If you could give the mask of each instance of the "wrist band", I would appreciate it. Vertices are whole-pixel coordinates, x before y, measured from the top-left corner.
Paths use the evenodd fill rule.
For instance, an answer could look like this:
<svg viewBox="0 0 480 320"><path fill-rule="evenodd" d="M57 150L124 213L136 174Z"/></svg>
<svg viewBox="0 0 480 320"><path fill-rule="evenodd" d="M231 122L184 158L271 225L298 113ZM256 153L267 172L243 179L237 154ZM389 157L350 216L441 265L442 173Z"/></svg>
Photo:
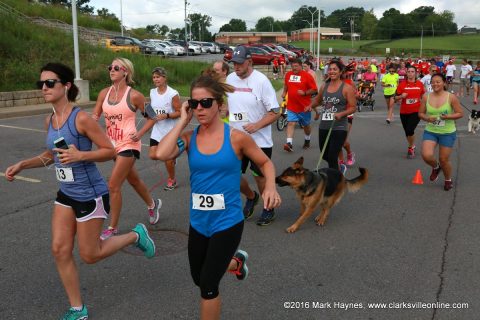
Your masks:
<svg viewBox="0 0 480 320"><path fill-rule="evenodd" d="M181 154L185 149L185 144L183 140L179 137L177 140L177 146L179 149L179 154Z"/></svg>

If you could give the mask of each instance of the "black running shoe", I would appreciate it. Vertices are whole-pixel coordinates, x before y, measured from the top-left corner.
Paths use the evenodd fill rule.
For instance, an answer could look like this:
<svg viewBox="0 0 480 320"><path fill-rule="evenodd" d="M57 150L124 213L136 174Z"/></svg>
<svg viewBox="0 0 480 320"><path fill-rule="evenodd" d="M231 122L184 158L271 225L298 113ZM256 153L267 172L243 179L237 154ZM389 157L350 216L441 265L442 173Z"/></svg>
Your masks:
<svg viewBox="0 0 480 320"><path fill-rule="evenodd" d="M247 220L251 217L254 212L254 208L257 204L259 200L259 195L255 190L254 193L254 198L252 199L248 199L247 197L245 205L243 209L244 219Z"/></svg>
<svg viewBox="0 0 480 320"><path fill-rule="evenodd" d="M256 224L260 226L266 226L272 223L275 218L275 213L274 209L270 210L263 209L263 211L261 217L257 220Z"/></svg>
<svg viewBox="0 0 480 320"><path fill-rule="evenodd" d="M310 147L310 140L304 140L303 150L304 149L309 149Z"/></svg>

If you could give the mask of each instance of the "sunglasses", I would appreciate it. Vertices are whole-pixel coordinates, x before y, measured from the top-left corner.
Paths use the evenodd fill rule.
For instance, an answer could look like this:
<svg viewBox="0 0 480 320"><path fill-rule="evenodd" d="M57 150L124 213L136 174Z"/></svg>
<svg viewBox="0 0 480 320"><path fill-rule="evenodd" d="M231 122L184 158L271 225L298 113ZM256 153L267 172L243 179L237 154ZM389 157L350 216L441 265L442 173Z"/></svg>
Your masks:
<svg viewBox="0 0 480 320"><path fill-rule="evenodd" d="M47 88L54 88L54 87L57 82L60 83L61 83L61 80L51 79L46 79L48 80L38 81L36 83L38 89L43 89L44 84Z"/></svg>
<svg viewBox="0 0 480 320"><path fill-rule="evenodd" d="M188 100L188 104L191 109L196 109L198 106L199 103L202 107L203 108L208 108L212 107L214 99L215 98L203 98L205 99L198 100L194 99L190 99Z"/></svg>
<svg viewBox="0 0 480 320"><path fill-rule="evenodd" d="M121 70L126 71L125 67L116 65L109 65L108 67L108 71L112 71L112 68L114 71L118 71L117 72Z"/></svg>

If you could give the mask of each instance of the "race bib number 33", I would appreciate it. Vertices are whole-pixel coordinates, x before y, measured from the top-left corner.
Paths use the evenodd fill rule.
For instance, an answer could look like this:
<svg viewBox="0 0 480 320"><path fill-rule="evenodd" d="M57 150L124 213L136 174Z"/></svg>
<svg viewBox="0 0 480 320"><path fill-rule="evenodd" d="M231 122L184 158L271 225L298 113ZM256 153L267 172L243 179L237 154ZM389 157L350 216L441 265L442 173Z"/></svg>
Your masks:
<svg viewBox="0 0 480 320"><path fill-rule="evenodd" d="M221 210L225 209L225 203L223 194L202 194L192 193L192 208L198 210L202 210L206 211L213 210Z"/></svg>

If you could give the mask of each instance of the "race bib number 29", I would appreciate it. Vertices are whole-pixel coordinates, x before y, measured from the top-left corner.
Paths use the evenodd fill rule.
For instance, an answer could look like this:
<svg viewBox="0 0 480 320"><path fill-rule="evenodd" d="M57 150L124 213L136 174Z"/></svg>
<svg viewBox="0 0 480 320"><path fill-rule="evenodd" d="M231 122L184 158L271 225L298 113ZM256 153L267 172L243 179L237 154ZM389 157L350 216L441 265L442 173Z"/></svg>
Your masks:
<svg viewBox="0 0 480 320"><path fill-rule="evenodd" d="M221 210L225 209L225 203L223 194L200 194L192 193L192 208L198 210L202 210L206 211L213 210Z"/></svg>

